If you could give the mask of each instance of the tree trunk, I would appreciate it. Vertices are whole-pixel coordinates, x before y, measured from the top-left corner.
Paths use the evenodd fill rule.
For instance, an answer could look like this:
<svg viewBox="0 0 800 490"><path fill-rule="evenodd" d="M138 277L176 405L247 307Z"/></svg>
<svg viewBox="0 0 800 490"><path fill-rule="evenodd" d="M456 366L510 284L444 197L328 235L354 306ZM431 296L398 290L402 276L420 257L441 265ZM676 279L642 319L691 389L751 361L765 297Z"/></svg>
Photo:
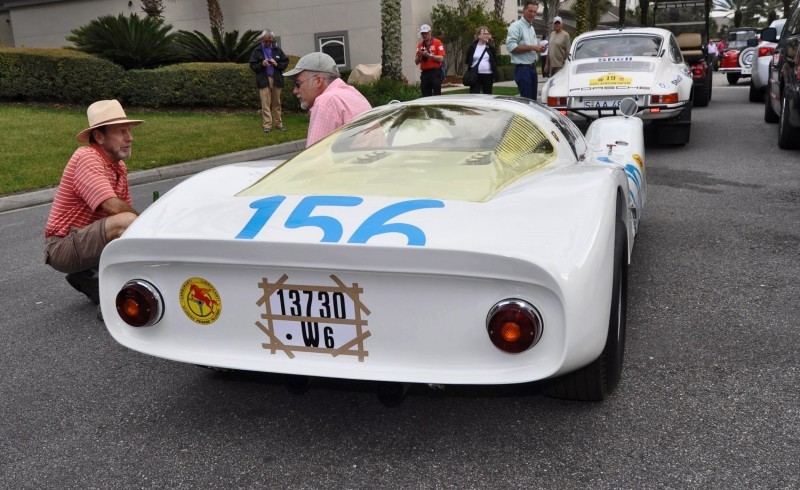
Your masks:
<svg viewBox="0 0 800 490"><path fill-rule="evenodd" d="M587 18L587 13L588 5L590 0L577 0L574 5L573 10L576 26L575 33L575 37L585 32L586 32Z"/></svg>
<svg viewBox="0 0 800 490"><path fill-rule="evenodd" d="M222 10L218 0L207 0L208 11L210 24L211 28L215 27L221 32L219 33L224 33L224 20Z"/></svg>
<svg viewBox="0 0 800 490"><path fill-rule="evenodd" d="M401 0L381 0L381 28L382 50L382 77L400 81L404 79L402 71L402 46L401 23Z"/></svg>
<svg viewBox="0 0 800 490"><path fill-rule="evenodd" d="M622 29L625 25L626 18L627 0L619 0L619 6L618 4L619 12L619 22L618 27Z"/></svg>
<svg viewBox="0 0 800 490"><path fill-rule="evenodd" d="M141 0L142 6L142 11L145 12L148 16L155 17L159 19L163 18L163 13L164 9L163 0Z"/></svg>

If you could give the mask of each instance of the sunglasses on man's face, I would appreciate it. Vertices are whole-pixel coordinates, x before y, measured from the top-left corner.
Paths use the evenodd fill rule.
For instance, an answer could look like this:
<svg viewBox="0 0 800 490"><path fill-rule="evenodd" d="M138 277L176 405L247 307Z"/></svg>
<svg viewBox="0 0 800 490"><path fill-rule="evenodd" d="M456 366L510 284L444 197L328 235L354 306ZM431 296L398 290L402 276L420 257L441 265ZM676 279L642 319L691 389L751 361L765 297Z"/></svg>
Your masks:
<svg viewBox="0 0 800 490"><path fill-rule="evenodd" d="M313 76L300 80L295 79L294 82L295 87L299 89L304 82L314 78L318 78L318 76Z"/></svg>

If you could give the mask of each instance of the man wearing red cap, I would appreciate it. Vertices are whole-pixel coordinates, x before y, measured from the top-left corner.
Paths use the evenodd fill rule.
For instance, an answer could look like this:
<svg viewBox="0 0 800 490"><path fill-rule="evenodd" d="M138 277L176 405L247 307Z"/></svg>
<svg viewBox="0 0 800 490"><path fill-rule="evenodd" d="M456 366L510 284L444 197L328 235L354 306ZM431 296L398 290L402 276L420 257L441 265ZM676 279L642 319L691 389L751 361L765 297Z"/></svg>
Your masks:
<svg viewBox="0 0 800 490"><path fill-rule="evenodd" d="M77 148L65 168L50 213L45 231L45 262L56 270L67 274L66 278L68 283L91 299L95 304L99 304L99 291L97 271L102 251L108 242L121 236L138 215L132 206L127 179L127 169L123 160L131 155L132 139L131 128L144 122L128 119L118 100L103 100L91 104L87 111L89 127L76 136L77 141L91 143Z"/></svg>

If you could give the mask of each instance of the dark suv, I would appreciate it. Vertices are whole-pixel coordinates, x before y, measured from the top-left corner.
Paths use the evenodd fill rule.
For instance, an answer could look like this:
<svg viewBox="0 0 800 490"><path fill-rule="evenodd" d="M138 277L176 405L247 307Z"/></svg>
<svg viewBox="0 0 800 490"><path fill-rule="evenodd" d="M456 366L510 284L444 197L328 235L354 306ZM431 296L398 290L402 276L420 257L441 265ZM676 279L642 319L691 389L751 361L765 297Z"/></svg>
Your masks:
<svg viewBox="0 0 800 490"><path fill-rule="evenodd" d="M800 147L800 82L798 78L800 66L800 2L796 2L788 17L779 41L775 28L765 28L760 35L763 41L777 42L770 67L768 85L768 94L765 105L765 122L779 122L779 133L778 144L780 148L788 149Z"/></svg>

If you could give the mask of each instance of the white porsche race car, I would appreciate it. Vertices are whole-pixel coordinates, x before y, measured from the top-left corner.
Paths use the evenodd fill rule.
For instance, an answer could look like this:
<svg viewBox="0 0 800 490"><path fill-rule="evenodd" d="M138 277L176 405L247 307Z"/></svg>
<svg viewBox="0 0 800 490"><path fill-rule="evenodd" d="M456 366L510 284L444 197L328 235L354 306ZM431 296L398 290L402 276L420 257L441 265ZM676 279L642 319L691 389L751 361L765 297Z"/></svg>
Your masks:
<svg viewBox="0 0 800 490"><path fill-rule="evenodd" d="M619 102L628 96L637 102L639 111L637 116L649 124L655 124L660 143L682 145L689 141L691 122L693 79L674 35L668 30L657 28L633 28L619 30L591 31L578 36L573 42L569 56L564 68L546 82L542 90L542 101L575 120L591 120L616 114Z"/></svg>
<svg viewBox="0 0 800 490"><path fill-rule="evenodd" d="M122 237L107 245L100 264L101 308L108 331L121 344L150 355L209 367L288 374L297 377L328 377L377 381L399 386L409 383L450 384L514 384L546 379L546 394L570 399L599 400L610 395L620 378L625 344L627 269L646 194L642 121L634 117L610 117L594 122L585 137L570 120L553 110L524 98L467 95L432 97L377 107L286 162L250 162L211 169L181 183L147 208Z"/></svg>

